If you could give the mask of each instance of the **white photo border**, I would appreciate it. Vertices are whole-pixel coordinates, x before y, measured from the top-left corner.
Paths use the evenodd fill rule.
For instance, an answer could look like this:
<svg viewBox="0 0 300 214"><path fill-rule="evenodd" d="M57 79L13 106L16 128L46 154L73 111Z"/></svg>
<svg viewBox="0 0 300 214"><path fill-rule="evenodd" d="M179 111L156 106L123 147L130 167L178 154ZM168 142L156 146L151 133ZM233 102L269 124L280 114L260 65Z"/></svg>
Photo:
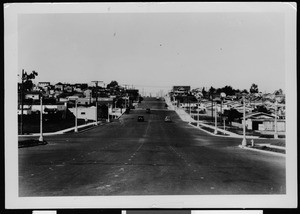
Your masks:
<svg viewBox="0 0 300 214"><path fill-rule="evenodd" d="M125 209L132 208L259 208L297 208L297 118L296 67L296 3L283 3L279 2L275 3L182 3L179 2L175 3L24 3L4 4L5 62L5 171L5 208L10 209L26 209L97 208L121 208ZM18 32L17 27L19 14L69 13L169 13L167 12L178 13L192 13L241 12L275 12L284 13L285 17L285 62L286 74L285 72L287 114L286 115L287 127L286 140L287 144L286 163L286 187L287 191L285 195L198 195L194 196L188 195L173 196L173 195L164 196L160 195L154 196L97 196L75 197L18 197L18 162L17 109L17 89L16 84L18 81L17 73L18 69Z"/></svg>

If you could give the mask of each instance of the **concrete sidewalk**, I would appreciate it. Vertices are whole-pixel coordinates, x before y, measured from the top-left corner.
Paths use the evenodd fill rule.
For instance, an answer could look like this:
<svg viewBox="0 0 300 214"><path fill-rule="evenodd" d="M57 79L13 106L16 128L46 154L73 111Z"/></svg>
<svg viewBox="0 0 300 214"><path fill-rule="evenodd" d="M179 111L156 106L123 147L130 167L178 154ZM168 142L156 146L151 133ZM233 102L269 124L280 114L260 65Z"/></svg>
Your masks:
<svg viewBox="0 0 300 214"><path fill-rule="evenodd" d="M62 134L75 130L75 127L71 127L71 128L66 129L54 132L43 133L43 136L48 136ZM94 126L98 124L98 125L102 122L98 121L97 123L95 122L90 123L81 125L76 127L78 128L78 129L87 127L92 126ZM33 134L22 135L18 135L18 137L27 137L40 136L40 133L31 133Z"/></svg>
<svg viewBox="0 0 300 214"><path fill-rule="evenodd" d="M215 126L208 125L200 121L197 121L192 118L185 110L179 107L175 106L173 106L169 97L165 97L165 100L168 106L168 109L173 110L174 110L183 121L190 123L197 123L200 125L198 126L193 126L196 128L198 128L212 135L216 136L215 134L200 128L199 126L202 126L213 129L215 129ZM243 138L243 135L240 135L220 128L217 128L217 131L221 132L228 135L229 136L221 136L224 137L228 137ZM253 136L247 135L246 138L255 139L259 138L259 136Z"/></svg>
<svg viewBox="0 0 300 214"><path fill-rule="evenodd" d="M165 98L165 99L168 106L168 109L176 111L176 112L178 115L183 121L187 122L192 126L201 130L211 135L216 136L215 134L200 127L199 126L203 126L213 129L215 129L215 127L210 125L205 124L199 121L194 120L186 111L173 105L168 97ZM280 156L285 157L285 154L272 151L267 151L256 148L249 146L240 146L240 148L266 153ZM243 135L239 135L235 133L230 132L219 128L217 128L217 130L228 135L229 136L223 136L221 137L226 137L243 138ZM273 146L269 144L256 144L259 145L264 145L269 148L275 148L280 149L285 151L285 147ZM247 134L246 139L256 139L260 137L258 136L252 136L248 135ZM197 123L200 125L198 126L195 126L190 123Z"/></svg>

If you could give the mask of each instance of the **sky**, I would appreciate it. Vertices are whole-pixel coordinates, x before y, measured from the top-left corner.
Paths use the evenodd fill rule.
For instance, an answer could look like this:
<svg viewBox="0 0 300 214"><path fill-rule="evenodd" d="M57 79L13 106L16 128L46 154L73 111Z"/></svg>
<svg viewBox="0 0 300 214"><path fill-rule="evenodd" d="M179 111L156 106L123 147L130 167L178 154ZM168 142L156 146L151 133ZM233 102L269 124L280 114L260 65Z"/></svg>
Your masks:
<svg viewBox="0 0 300 214"><path fill-rule="evenodd" d="M212 86L216 88L229 85L236 89L245 89L249 90L252 83L257 84L260 92L273 92L278 89L285 89L285 76L284 17L282 13L261 12L249 13L229 12L169 13L58 13L22 14L18 15L18 69L20 74L22 69L28 72L34 70L39 73L35 81L47 81L54 84L58 82L77 83L90 83L95 80L102 81L107 84L115 80L121 85L126 84L145 92L155 93L162 90L169 91L173 85L189 85L193 88Z"/></svg>

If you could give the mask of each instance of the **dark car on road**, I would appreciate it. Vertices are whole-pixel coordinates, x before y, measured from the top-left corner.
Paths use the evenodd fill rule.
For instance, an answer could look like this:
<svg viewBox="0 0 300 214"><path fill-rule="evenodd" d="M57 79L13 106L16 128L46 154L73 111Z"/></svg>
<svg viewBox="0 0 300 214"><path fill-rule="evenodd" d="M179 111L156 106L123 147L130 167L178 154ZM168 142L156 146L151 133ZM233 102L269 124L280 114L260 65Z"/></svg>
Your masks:
<svg viewBox="0 0 300 214"><path fill-rule="evenodd" d="M144 116L138 116L137 121L140 122L144 122Z"/></svg>
<svg viewBox="0 0 300 214"><path fill-rule="evenodd" d="M170 116L166 116L164 120L166 122L172 122L171 117Z"/></svg>
<svg viewBox="0 0 300 214"><path fill-rule="evenodd" d="M151 113L150 108L147 108L146 111L146 113L150 114Z"/></svg>

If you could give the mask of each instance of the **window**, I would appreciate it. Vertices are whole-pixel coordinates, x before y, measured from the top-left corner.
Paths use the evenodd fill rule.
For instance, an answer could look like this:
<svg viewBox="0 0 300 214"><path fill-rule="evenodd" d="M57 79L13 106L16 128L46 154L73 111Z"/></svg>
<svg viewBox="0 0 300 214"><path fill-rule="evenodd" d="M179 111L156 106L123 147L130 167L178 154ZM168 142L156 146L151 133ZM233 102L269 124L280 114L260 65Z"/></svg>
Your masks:
<svg viewBox="0 0 300 214"><path fill-rule="evenodd" d="M81 112L81 115L85 115L85 112Z"/></svg>

